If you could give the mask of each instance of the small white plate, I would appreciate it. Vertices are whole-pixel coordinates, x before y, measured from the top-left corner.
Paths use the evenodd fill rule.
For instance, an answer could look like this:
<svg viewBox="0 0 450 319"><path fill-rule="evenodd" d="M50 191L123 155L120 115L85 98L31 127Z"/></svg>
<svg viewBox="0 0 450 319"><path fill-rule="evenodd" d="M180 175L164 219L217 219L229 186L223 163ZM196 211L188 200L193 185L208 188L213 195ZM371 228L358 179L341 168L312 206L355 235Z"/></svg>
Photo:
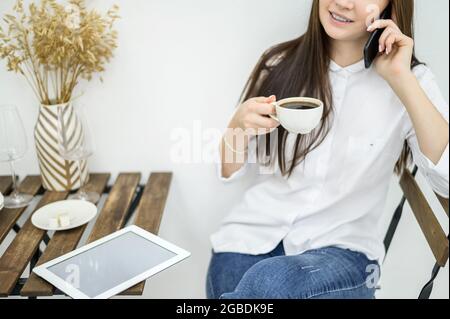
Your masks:
<svg viewBox="0 0 450 319"><path fill-rule="evenodd" d="M65 200L46 205L35 212L32 217L32 222L34 226L40 229L50 231L60 231L67 230L79 227L91 221L97 215L97 207L90 202L78 200ZM70 224L66 227L51 227L50 220L61 215L67 215L70 219Z"/></svg>

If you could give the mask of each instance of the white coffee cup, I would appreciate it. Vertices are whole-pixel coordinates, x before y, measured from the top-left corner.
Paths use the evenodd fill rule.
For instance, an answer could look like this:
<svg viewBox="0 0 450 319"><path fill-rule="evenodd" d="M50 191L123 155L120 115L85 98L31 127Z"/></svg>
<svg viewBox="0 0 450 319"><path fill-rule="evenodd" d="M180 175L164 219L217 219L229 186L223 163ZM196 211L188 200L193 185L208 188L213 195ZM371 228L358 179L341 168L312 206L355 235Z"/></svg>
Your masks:
<svg viewBox="0 0 450 319"><path fill-rule="evenodd" d="M276 109L276 115L271 115L271 117L277 121L289 132L295 134L309 134L320 124L324 110L324 106L323 102L317 99L304 97L294 97L285 99L272 103ZM311 106L311 108L305 109L298 109L292 108L296 105L300 105Z"/></svg>

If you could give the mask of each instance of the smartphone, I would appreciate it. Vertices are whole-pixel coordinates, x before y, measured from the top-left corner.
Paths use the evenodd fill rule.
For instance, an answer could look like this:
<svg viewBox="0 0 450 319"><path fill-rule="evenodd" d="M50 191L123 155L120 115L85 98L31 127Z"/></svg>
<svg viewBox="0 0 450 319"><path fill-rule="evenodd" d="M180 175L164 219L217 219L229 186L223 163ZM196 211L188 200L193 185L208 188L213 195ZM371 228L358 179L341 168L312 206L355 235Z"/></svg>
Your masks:
<svg viewBox="0 0 450 319"><path fill-rule="evenodd" d="M365 66L368 70L379 53L379 41L384 29L376 29L371 35L368 41L365 46L364 51L364 56ZM392 4L389 4L387 8L380 14L380 19L384 20L392 18Z"/></svg>

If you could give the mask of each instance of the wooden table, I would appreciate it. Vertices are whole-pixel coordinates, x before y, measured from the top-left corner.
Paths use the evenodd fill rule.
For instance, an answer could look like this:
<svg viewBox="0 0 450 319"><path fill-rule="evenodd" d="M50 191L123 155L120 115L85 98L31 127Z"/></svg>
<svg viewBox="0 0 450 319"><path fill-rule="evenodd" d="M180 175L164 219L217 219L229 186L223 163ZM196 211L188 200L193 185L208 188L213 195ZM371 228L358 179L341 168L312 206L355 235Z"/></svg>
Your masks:
<svg viewBox="0 0 450 319"><path fill-rule="evenodd" d="M15 237L4 253L0 258L0 297L19 296L34 298L41 296L51 296L62 293L53 286L31 272L28 278L20 278L29 264L31 270L36 266L58 257L76 249L86 229L86 225L69 231L57 232L50 238L47 232L33 226L30 217L21 228L16 223L26 209L6 209L0 210L0 245L10 232L15 232ZM154 234L158 234L161 221L172 178L172 173L152 173L146 185L139 185L141 178L141 173L120 173L112 187L107 185L111 174L92 174L86 190L106 194L107 197L103 207L99 207L99 214L88 237L87 243L95 241L124 227L133 215L134 224ZM46 204L66 199L69 193L44 192L42 188L40 176L27 176L20 185L20 191L30 195L43 195L33 212ZM11 190L11 177L0 177L0 192L7 195ZM138 296L143 294L145 282L143 282L122 293L128 295Z"/></svg>

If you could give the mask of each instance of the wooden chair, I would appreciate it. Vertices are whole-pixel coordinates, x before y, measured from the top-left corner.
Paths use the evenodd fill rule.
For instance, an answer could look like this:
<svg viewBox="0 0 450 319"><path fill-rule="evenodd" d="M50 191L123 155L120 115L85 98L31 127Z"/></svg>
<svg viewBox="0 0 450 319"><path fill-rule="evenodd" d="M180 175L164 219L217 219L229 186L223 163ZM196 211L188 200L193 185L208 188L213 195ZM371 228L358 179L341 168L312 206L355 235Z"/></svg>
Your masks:
<svg viewBox="0 0 450 319"><path fill-rule="evenodd" d="M431 249L436 260L436 263L432 271L431 279L424 287L419 295L419 299L429 299L433 289L434 281L442 268L446 267L449 257L449 238L445 233L438 221L436 216L423 193L417 183L415 179L418 169L417 165L411 174L410 170L405 170L400 180L400 185L403 191L403 197L398 207L395 212L390 225L384 243L387 252L391 244L402 215L405 202L408 201L409 204ZM435 194L442 205L447 215L449 215L449 200Z"/></svg>

